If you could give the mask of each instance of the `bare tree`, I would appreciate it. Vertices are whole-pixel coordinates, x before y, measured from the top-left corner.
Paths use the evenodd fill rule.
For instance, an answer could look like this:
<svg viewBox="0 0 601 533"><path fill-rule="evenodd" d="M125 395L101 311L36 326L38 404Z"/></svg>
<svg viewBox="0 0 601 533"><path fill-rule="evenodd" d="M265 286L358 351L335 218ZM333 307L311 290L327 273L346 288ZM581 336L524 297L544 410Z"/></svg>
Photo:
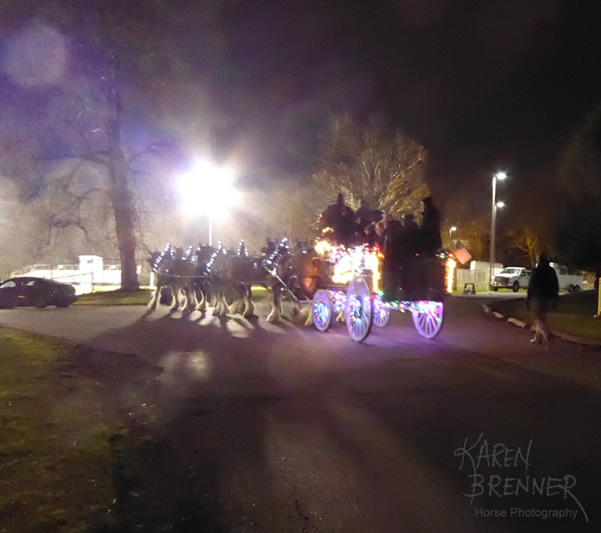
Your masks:
<svg viewBox="0 0 601 533"><path fill-rule="evenodd" d="M487 248L490 229L487 222L482 219L471 219L473 220L459 221L456 226L460 229L459 239L475 260L483 260L487 259Z"/></svg>
<svg viewBox="0 0 601 533"><path fill-rule="evenodd" d="M143 102L157 86L156 80L177 76L184 68L177 51L164 36L165 9L163 2L150 0L144 17L139 17L122 3L92 0L84 6L70 0L57 0L37 5L30 11L17 8L18 1L8 0L1 8L10 20L9 27L18 28L11 37L13 45L6 53L5 65L11 79L25 94L33 88L43 95L31 120L20 120L27 125L18 139L37 139L32 153L38 163L32 173L42 177L51 167L48 157L86 161L101 169L105 182L106 199L112 210L114 235L121 261L122 289L134 289L138 287L136 260L137 238L136 234L137 218L131 187L132 167L128 164L131 153L123 134L126 106L144 107ZM67 217L59 215L50 221L55 229L73 226L85 227L72 213ZM27 53L33 40L36 44L35 50L51 49L53 62L44 61L44 54ZM72 201L85 203L89 197L84 196ZM26 55L28 61L19 61ZM68 205L76 211L77 205Z"/></svg>
<svg viewBox="0 0 601 533"><path fill-rule="evenodd" d="M517 232L509 235L509 245L517 250L521 251L525 257L527 257L532 267L536 266L538 252L540 247L540 242L538 233L532 228L527 226L522 228Z"/></svg>
<svg viewBox="0 0 601 533"><path fill-rule="evenodd" d="M338 191L346 193L356 208L362 199L372 208L396 215L407 213L419 213L421 199L428 195L428 188L425 178L426 151L423 146L400 131L389 131L381 126L373 124L364 129L348 115L334 117L330 135L327 140L321 163L313 178L317 187L324 193L322 197L324 202L332 199Z"/></svg>

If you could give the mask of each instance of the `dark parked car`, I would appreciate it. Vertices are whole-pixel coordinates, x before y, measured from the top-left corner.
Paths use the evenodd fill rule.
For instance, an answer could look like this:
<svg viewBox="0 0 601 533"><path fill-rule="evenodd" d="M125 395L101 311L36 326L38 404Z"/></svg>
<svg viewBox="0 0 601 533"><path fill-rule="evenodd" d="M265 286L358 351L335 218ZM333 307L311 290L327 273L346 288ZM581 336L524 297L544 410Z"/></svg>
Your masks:
<svg viewBox="0 0 601 533"><path fill-rule="evenodd" d="M34 306L39 308L43 308L50 305L54 305L58 307L67 307L77 300L75 293L75 289L70 285L47 279L34 277L14 277L6 280L0 284L0 307L7 308L13 308L19 306Z"/></svg>

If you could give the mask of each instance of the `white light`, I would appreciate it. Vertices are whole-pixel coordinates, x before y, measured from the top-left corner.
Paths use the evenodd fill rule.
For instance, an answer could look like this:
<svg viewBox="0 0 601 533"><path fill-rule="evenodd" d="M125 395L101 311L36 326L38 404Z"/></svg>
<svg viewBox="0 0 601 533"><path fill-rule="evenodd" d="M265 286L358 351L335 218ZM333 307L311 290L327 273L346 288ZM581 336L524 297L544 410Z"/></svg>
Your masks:
<svg viewBox="0 0 601 533"><path fill-rule="evenodd" d="M451 233L452 232L457 230L457 227L456 226L452 226L450 229Z"/></svg>
<svg viewBox="0 0 601 533"><path fill-rule="evenodd" d="M212 218L218 218L231 208L239 203L240 196L234 185L234 174L230 168L218 166L208 161L202 161L192 171L182 177L179 183L179 190L181 197L182 208L187 212L193 214L205 214Z"/></svg>
<svg viewBox="0 0 601 533"><path fill-rule="evenodd" d="M496 203L496 207L501 208L505 207L507 205L502 201L500 201Z"/></svg>
<svg viewBox="0 0 601 533"><path fill-rule="evenodd" d="M498 180L503 180L507 178L507 174L505 172L501 171L502 172L498 172L495 176Z"/></svg>

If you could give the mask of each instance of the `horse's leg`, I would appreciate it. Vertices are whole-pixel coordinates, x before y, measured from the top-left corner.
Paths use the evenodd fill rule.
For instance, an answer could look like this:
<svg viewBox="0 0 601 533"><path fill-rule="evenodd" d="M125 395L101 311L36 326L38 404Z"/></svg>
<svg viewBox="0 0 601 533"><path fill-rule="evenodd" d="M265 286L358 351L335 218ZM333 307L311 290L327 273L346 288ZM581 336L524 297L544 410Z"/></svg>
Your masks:
<svg viewBox="0 0 601 533"><path fill-rule="evenodd" d="M183 300L182 305L182 311L186 311L185 312L189 311L189 305L191 300L189 292L189 288L187 284L183 284L182 287L182 296Z"/></svg>
<svg viewBox="0 0 601 533"><path fill-rule="evenodd" d="M215 287L215 298L216 302L215 307L213 313L214 316L221 316L225 314L226 307L224 286L222 282L218 282L220 283Z"/></svg>
<svg viewBox="0 0 601 533"><path fill-rule="evenodd" d="M252 300L252 285L247 285L245 293L245 306L243 314L243 317L248 318L255 315L255 308L254 304Z"/></svg>
<svg viewBox="0 0 601 533"><path fill-rule="evenodd" d="M272 286L273 300L272 309L270 313L267 318L267 321L271 323L279 322L281 318L281 314L280 310L281 306L281 288L277 282Z"/></svg>
<svg viewBox="0 0 601 533"><path fill-rule="evenodd" d="M213 315L216 316L220 316L221 311L220 290L220 286L219 284L215 284L214 289L214 304Z"/></svg>
<svg viewBox="0 0 601 533"><path fill-rule="evenodd" d="M179 284L175 282L171 284L172 295L173 299L172 304L169 309L172 311L178 310L180 306L179 291L180 291Z"/></svg>
<svg viewBox="0 0 601 533"><path fill-rule="evenodd" d="M186 286L187 290L187 302L186 309L189 311L194 311L197 306L196 291L194 282L192 279Z"/></svg>
<svg viewBox="0 0 601 533"><path fill-rule="evenodd" d="M305 326L309 326L313 325L313 318L312 305L305 306L308 311L307 314L307 317L304 324Z"/></svg>
<svg viewBox="0 0 601 533"><path fill-rule="evenodd" d="M201 311L205 311L207 307L207 303L206 292L204 285L204 282L200 281L196 287L200 295L199 299L197 298L198 303L196 307L197 310Z"/></svg>
<svg viewBox="0 0 601 533"><path fill-rule="evenodd" d="M157 306L159 299L161 290L163 286L159 279L157 279L157 284L153 295L148 305L149 308L154 310Z"/></svg>
<svg viewBox="0 0 601 533"><path fill-rule="evenodd" d="M232 289L233 299L228 311L231 314L241 314L244 310L244 294L245 288L243 284L232 283Z"/></svg>
<svg viewBox="0 0 601 533"><path fill-rule="evenodd" d="M217 288L213 285L209 285L207 293L207 305L212 307L216 307L217 303L216 292Z"/></svg>

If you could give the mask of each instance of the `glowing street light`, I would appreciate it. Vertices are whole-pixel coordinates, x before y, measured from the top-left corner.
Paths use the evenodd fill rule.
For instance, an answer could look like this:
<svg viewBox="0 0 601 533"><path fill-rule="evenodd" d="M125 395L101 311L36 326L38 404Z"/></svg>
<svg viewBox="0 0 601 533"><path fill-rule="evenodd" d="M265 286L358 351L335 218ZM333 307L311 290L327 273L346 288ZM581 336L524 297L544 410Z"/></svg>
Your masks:
<svg viewBox="0 0 601 533"><path fill-rule="evenodd" d="M457 227L456 226L452 226L451 228L450 226L449 233L450 239L452 239L452 233L457 231Z"/></svg>
<svg viewBox="0 0 601 533"><path fill-rule="evenodd" d="M496 214L497 208L501 208L506 205L502 202L496 202L496 184L497 180L503 180L507 178L507 174L504 172L497 172L492 179L492 193L491 216L490 254L489 281L489 284L492 284L493 278L493 267L495 260L495 242L496 220Z"/></svg>
<svg viewBox="0 0 601 533"><path fill-rule="evenodd" d="M213 221L221 217L239 202L239 191L234 187L235 177L233 171L227 167L219 166L209 161L202 161L196 165L192 171L182 177L179 183L179 189L183 210L193 215L200 213L208 216L209 234L209 245L212 245L212 232Z"/></svg>

